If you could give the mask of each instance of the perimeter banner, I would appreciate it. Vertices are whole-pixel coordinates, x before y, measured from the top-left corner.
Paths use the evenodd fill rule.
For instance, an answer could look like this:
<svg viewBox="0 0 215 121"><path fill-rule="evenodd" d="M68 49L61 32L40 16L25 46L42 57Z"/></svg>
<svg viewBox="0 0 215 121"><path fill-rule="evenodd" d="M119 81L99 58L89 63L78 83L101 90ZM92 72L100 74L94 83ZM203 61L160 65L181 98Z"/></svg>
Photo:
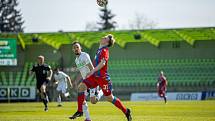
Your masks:
<svg viewBox="0 0 215 121"><path fill-rule="evenodd" d="M36 97L36 90L34 86L1 86L0 89L0 100L17 100L22 99L20 100L27 99L25 100L31 99L35 99Z"/></svg>
<svg viewBox="0 0 215 121"><path fill-rule="evenodd" d="M171 92L167 93L167 100L201 100L202 98L202 92ZM132 93L130 100L133 101L140 101L155 100L161 100L161 99L158 95L157 93Z"/></svg>
<svg viewBox="0 0 215 121"><path fill-rule="evenodd" d="M17 43L16 39L4 39L0 38L0 66L16 66L17 64Z"/></svg>

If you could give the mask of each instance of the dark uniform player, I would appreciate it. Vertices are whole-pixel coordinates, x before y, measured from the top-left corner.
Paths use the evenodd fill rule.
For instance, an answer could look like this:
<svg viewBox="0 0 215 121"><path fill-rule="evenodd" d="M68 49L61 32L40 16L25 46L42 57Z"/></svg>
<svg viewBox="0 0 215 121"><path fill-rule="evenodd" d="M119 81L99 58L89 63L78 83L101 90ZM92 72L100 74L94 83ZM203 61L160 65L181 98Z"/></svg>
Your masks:
<svg viewBox="0 0 215 121"><path fill-rule="evenodd" d="M158 95L162 98L164 98L165 103L167 103L166 93L167 85L167 80L165 76L164 75L163 71L161 71L158 79L157 84Z"/></svg>
<svg viewBox="0 0 215 121"><path fill-rule="evenodd" d="M43 101L45 107L44 111L48 111L48 97L46 91L46 87L48 83L51 79L52 75L52 71L50 66L46 64L44 64L44 56L38 56L37 59L38 64L34 65L32 69L31 68L31 73L34 72L35 72L36 76L37 84L37 89L39 90L41 98Z"/></svg>

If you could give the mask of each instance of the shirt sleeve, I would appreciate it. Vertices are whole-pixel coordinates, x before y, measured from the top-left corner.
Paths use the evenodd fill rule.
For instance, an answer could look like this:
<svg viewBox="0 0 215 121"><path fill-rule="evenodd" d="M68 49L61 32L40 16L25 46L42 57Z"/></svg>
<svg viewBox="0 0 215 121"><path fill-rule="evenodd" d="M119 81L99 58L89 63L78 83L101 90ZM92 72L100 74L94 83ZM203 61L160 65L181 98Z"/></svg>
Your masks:
<svg viewBox="0 0 215 121"><path fill-rule="evenodd" d="M32 72L35 72L35 64L31 69Z"/></svg>
<svg viewBox="0 0 215 121"><path fill-rule="evenodd" d="M101 53L101 59L103 59L107 62L109 58L109 53L107 49L103 49Z"/></svg>
<svg viewBox="0 0 215 121"><path fill-rule="evenodd" d="M89 54L85 54L84 61L86 65L92 62L91 61Z"/></svg>
<svg viewBox="0 0 215 121"><path fill-rule="evenodd" d="M64 78L70 77L68 75L63 72L61 73Z"/></svg>
<svg viewBox="0 0 215 121"><path fill-rule="evenodd" d="M46 70L49 71L51 70L51 66L49 65L47 65Z"/></svg>

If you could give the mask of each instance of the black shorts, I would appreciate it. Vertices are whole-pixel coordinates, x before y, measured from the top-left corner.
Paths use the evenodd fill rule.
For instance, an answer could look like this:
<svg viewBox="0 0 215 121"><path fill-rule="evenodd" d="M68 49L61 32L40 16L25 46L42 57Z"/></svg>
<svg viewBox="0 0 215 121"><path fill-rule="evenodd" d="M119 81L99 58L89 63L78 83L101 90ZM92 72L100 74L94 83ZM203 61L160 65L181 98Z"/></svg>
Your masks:
<svg viewBox="0 0 215 121"><path fill-rule="evenodd" d="M49 81L47 80L43 81L38 81L37 84L37 88L40 92L40 89L42 85L46 85L47 86Z"/></svg>

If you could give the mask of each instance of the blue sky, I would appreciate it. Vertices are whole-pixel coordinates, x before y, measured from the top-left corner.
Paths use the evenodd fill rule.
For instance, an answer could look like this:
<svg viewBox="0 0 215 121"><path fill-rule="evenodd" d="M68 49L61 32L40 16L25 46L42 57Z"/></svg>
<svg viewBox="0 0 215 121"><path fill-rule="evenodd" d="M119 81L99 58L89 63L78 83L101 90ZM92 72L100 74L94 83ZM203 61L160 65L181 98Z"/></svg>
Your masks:
<svg viewBox="0 0 215 121"><path fill-rule="evenodd" d="M118 24L118 29L129 29L129 23L134 20L136 13L141 14L154 21L158 24L157 28L171 28L192 27L196 27L215 26L215 0L109 0L109 8L112 9L112 12L117 15L114 19ZM98 13L99 15L99 8L96 3L96 0L19 0L19 10L20 8L22 13L25 21L25 32L55 32L60 30L67 31L84 31L87 22L94 22L99 20Z"/></svg>

